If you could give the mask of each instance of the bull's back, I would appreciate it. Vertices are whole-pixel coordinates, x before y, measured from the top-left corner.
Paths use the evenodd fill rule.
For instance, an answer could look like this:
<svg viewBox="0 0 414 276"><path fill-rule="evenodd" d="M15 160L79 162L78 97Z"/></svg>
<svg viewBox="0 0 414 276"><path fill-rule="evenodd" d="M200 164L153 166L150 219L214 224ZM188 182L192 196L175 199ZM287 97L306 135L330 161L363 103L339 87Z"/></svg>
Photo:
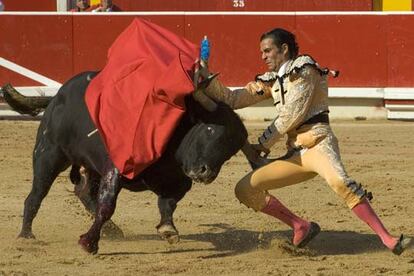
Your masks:
<svg viewBox="0 0 414 276"><path fill-rule="evenodd" d="M40 125L37 136L37 143L43 140L56 146L65 154L72 164L82 165L98 171L101 170L103 160L107 156L105 148L99 135L97 132L89 136L96 128L89 114L84 98L86 90L91 80L97 73L95 72L84 72L67 81L59 90L46 109Z"/></svg>

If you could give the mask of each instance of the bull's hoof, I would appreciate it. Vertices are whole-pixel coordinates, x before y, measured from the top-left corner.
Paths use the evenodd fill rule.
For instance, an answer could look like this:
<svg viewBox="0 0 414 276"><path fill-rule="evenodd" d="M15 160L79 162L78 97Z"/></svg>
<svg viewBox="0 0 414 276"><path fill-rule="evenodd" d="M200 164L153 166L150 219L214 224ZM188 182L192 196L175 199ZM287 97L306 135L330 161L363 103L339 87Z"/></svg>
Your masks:
<svg viewBox="0 0 414 276"><path fill-rule="evenodd" d="M35 238L34 234L30 231L26 232L27 231L23 231L19 233L18 238L31 239L35 239Z"/></svg>
<svg viewBox="0 0 414 276"><path fill-rule="evenodd" d="M82 249L91 254L96 254L98 251L98 244L99 243L90 241L90 240L87 236L87 234L83 234L82 236L81 234L78 244L81 245Z"/></svg>
<svg viewBox="0 0 414 276"><path fill-rule="evenodd" d="M125 237L123 232L121 228L116 225L115 223L110 220L104 224L104 225L102 229L102 236L111 239L122 239Z"/></svg>
<svg viewBox="0 0 414 276"><path fill-rule="evenodd" d="M165 225L158 226L157 229L158 233L162 239L166 240L169 242L167 243L173 244L178 243L180 240L179 234L175 227L173 225L167 224L163 224Z"/></svg>
<svg viewBox="0 0 414 276"><path fill-rule="evenodd" d="M170 235L165 238L168 242L170 244L175 244L179 242L180 240L180 238L178 234L174 235L173 233L172 235Z"/></svg>

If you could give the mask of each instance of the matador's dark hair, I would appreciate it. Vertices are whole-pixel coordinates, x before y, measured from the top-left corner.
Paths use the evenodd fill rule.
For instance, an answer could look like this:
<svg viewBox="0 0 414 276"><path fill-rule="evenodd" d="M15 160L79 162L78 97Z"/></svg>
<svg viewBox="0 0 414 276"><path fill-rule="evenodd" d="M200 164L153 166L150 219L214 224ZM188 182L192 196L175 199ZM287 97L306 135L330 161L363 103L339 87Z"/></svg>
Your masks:
<svg viewBox="0 0 414 276"><path fill-rule="evenodd" d="M288 46L289 54L289 58L292 59L296 58L298 56L299 48L294 34L288 31L281 28L276 28L272 30L262 34L260 38L260 42L261 41L267 38L271 38L276 46L281 49L282 44L287 44Z"/></svg>

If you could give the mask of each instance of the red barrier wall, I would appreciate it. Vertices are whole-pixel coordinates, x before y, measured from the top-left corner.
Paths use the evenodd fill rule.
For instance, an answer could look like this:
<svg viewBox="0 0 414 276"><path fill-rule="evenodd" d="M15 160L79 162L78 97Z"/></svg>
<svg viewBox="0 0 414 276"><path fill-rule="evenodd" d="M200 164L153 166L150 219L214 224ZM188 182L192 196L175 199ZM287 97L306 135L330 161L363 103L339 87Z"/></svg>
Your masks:
<svg viewBox="0 0 414 276"><path fill-rule="evenodd" d="M0 56L17 64L43 75L60 82L64 81L74 73L73 69L72 60L73 52L72 45L73 41L72 30L72 16L39 16L35 15L27 16L3 15L0 15ZM18 74L4 68L0 66L0 85L10 82L17 86L30 86L39 84Z"/></svg>
<svg viewBox="0 0 414 276"><path fill-rule="evenodd" d="M288 0L202 0L139 0L114 0L113 2L125 11L373 11L372 0Z"/></svg>
<svg viewBox="0 0 414 276"><path fill-rule="evenodd" d="M385 18L386 25L387 39L386 46L388 50L388 76L389 86L414 86L414 78L413 74L414 64L414 56L413 52L414 46L414 36L413 32L414 22L414 15L392 15Z"/></svg>
<svg viewBox="0 0 414 276"><path fill-rule="evenodd" d="M383 30L386 26L386 16L364 15L349 15L345 16L339 15L327 15L322 16L296 16L296 32L301 53L310 53L321 65L340 70L341 74L340 78L330 80L330 85L335 86L361 86L382 87L387 86L387 33Z"/></svg>
<svg viewBox="0 0 414 276"><path fill-rule="evenodd" d="M257 74L266 70L260 59L259 38L262 32L278 27L286 28L296 33L301 53L310 53L321 65L340 70L342 75L337 79L330 79L331 86L350 87L414 87L412 72L414 57L411 52L414 47L414 15L291 15L179 15L153 15L144 17L183 36L198 44L205 33L209 36L212 46L212 52L210 64L212 70L221 72L221 78L228 86L242 86ZM120 32L132 21L133 15L102 16L92 15L4 15L0 15L0 56L55 80L62 82L75 74L85 70L99 70L105 63L107 49ZM10 81L16 86L39 85L34 82L0 67L0 85Z"/></svg>
<svg viewBox="0 0 414 276"><path fill-rule="evenodd" d="M86 70L98 70L105 65L107 50L116 38L131 22L135 16L75 16L73 19L73 46L74 52L73 59L74 71L78 72ZM144 18L162 26L184 37L184 15L178 15L176 16L149 16Z"/></svg>
<svg viewBox="0 0 414 276"><path fill-rule="evenodd" d="M57 4L56 0L2 0L5 6L5 11L56 11L57 9Z"/></svg>
<svg viewBox="0 0 414 276"><path fill-rule="evenodd" d="M199 42L205 34L208 35L212 47L210 61L210 68L221 73L220 79L225 80L226 85L233 86L243 85L254 78L259 72L263 72L267 69L263 64L261 57L259 46L259 40L261 33L274 27L275 16L243 16L231 15L229 16L190 16L186 16L186 37L192 41ZM278 26L291 30L295 29L295 15L277 16Z"/></svg>

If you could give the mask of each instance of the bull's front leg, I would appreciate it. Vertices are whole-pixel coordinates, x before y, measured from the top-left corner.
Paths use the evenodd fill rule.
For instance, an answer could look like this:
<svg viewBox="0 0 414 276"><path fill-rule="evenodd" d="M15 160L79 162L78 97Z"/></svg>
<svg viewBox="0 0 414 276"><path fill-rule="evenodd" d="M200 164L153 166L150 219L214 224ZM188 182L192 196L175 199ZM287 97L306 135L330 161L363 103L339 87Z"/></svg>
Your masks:
<svg viewBox="0 0 414 276"><path fill-rule="evenodd" d="M158 198L158 206L161 217L161 221L156 227L158 232L161 237L166 240L171 244L179 242L179 234L173 223L173 214L177 206L177 200L174 198L170 198L159 195Z"/></svg>
<svg viewBox="0 0 414 276"><path fill-rule="evenodd" d="M119 193L121 188L120 181L120 176L118 171L111 163L105 170L100 182L98 196L95 218L94 222L88 232L80 236L79 243L85 251L90 252L88 253L96 254L98 250L98 244L99 242L101 229L105 222L109 220L113 214L115 210L117 197Z"/></svg>
<svg viewBox="0 0 414 276"><path fill-rule="evenodd" d="M72 175L76 174L72 172L75 169L79 170L76 172L80 179L76 182L75 189L75 194L80 200L84 206L87 211L94 217L97 206L97 201L100 181L101 177L97 173L93 171L88 171L86 168L82 167L79 169L73 167L71 173ZM124 236L122 229L117 226L113 221L109 219L104 225L102 229L102 235L111 238L123 238Z"/></svg>

